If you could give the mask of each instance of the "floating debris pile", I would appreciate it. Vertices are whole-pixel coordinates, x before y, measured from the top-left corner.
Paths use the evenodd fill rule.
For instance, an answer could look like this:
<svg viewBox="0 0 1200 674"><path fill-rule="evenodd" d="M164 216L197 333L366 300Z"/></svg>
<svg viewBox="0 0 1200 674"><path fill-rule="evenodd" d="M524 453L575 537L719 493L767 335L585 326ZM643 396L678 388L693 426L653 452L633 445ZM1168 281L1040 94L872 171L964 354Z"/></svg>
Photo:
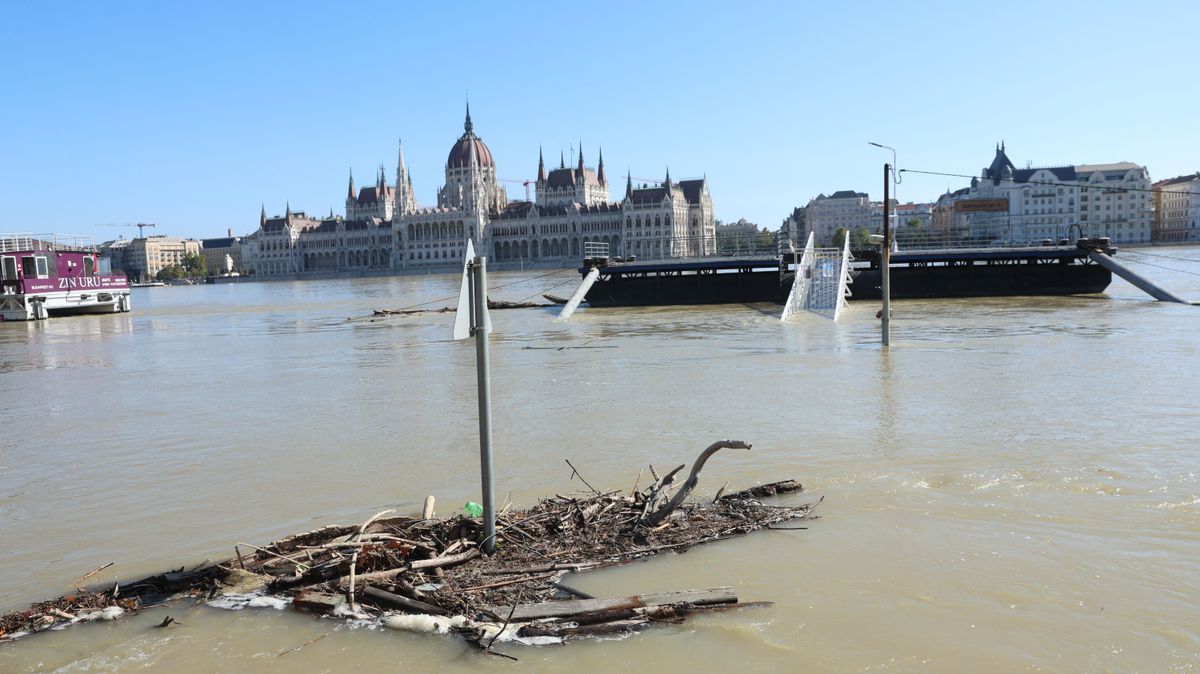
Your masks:
<svg viewBox="0 0 1200 674"><path fill-rule="evenodd" d="M235 558L195 569L159 575L123 587L67 596L0 618L0 640L50 628L112 606L131 612L181 594L208 600L221 593L255 591L292 602L296 608L322 614L372 620L394 629L456 633L490 653L493 642L558 643L573 637L633 631L660 621L678 621L692 611L745 606L728 587L596 599L561 582L565 574L616 565L666 552L682 552L694 546L809 517L815 503L788 506L763 504L761 498L802 490L799 482L788 480L727 494L700 502L689 500L705 461L720 448L750 448L738 440L714 443L698 457L685 481L675 480L683 465L660 477L651 466L651 483L643 489L609 491L549 497L526 510L501 510L496 519L496 554L482 554L483 522L470 514L435 518L433 497L428 497L421 516L393 516L391 510L379 513L358 525L330 526L285 538L264 547L237 543Z"/></svg>

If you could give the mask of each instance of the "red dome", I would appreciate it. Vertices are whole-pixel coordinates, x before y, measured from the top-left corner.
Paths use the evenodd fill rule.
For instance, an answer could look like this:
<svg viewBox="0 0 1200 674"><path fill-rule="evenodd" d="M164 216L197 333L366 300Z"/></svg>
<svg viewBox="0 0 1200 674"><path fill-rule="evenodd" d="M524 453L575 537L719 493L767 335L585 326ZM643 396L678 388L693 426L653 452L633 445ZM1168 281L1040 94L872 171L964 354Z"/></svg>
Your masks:
<svg viewBox="0 0 1200 674"><path fill-rule="evenodd" d="M477 164L481 167L489 167L494 168L493 158L486 144L472 133L468 132L457 141L450 151L447 161L447 168L468 168L470 160L471 146L473 145Z"/></svg>

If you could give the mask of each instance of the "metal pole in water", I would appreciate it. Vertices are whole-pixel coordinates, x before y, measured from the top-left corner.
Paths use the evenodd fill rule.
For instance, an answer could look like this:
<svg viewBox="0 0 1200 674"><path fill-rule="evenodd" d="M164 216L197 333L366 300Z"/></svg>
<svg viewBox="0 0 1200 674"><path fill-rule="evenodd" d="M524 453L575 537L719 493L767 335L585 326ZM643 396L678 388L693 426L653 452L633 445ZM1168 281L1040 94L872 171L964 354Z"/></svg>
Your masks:
<svg viewBox="0 0 1200 674"><path fill-rule="evenodd" d="M890 262L891 242L889 220L889 183L891 166L885 162L884 167L883 207L883 247L881 259L882 285L882 315L881 334L882 346L890 346Z"/></svg>
<svg viewBox="0 0 1200 674"><path fill-rule="evenodd" d="M488 327L485 318L487 306L486 257L476 256L471 264L472 288L472 326L476 340L480 450L484 532L483 551L490 555L495 553L495 510L493 494L493 470L490 392L490 361L488 339Z"/></svg>

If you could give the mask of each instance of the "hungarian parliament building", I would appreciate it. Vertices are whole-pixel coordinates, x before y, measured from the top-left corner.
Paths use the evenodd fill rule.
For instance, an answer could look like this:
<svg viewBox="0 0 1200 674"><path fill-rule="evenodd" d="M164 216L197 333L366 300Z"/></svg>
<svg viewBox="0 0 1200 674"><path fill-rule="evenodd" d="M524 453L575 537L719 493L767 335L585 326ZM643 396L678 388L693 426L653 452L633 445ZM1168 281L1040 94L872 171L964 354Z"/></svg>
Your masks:
<svg viewBox="0 0 1200 674"><path fill-rule="evenodd" d="M258 230L243 240L242 256L245 269L260 276L363 270L421 271L461 264L468 240L491 262L561 266L580 262L586 242L606 243L612 256L685 257L713 254L716 244L713 209L706 179L672 181L668 170L661 184L636 186L628 175L622 201L612 201L602 153L595 168L585 166L581 147L575 167L567 167L561 157L559 166L548 171L539 151L535 201L510 201L501 183L491 151L475 133L468 106L462 136L452 145L445 166L445 183L437 193L437 207L418 206L401 144L394 185L388 185L382 166L373 185L357 188L350 175L344 216L314 218L288 207L283 217L268 217L263 207Z"/></svg>

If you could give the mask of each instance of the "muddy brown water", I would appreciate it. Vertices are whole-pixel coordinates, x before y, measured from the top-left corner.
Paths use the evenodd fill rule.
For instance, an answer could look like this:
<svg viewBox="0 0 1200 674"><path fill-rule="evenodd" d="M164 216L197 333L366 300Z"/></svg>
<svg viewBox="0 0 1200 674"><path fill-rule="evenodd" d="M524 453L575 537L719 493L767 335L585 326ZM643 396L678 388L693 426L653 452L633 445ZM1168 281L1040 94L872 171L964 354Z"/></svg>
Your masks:
<svg viewBox="0 0 1200 674"><path fill-rule="evenodd" d="M752 441L752 452L725 450L709 461L697 492L795 477L824 502L807 530L764 532L629 566L571 578L571 583L596 595L732 585L743 600L772 600L776 606L703 617L618 640L589 640L566 647L508 648L521 662L482 657L454 639L358 628L285 611L179 606L0 645L0 671L324 672L417 670L612 671L644 670L845 672L1196 671L1200 666L1200 307L1156 304L1119 280L1103 296L897 302L891 353L879 350L875 304L853 304L837 324L814 316L786 326L771 306L582 310L566 324L550 310L496 311L492 349L497 493L519 505L581 486L563 460L568 457L597 488L631 487L640 466L684 464L715 438ZM426 493L436 494L442 511L479 498L473 346L450 341L451 314L350 321L345 318L455 295L458 278L439 276L136 289L134 314L0 325L0 382L5 430L0 445L0 610L67 592L72 580L108 561L117 562L97 578L108 583L230 555L235 542L259 543L328 523L356 522L386 507L417 512ZM1149 249L1174 258L1141 258L1179 271L1139 268L1180 295L1200 300L1200 249ZM577 276L567 271L491 274L495 297L518 300L547 289L565 296ZM152 630L169 613L184 626ZM327 633L297 653L277 654Z"/></svg>

